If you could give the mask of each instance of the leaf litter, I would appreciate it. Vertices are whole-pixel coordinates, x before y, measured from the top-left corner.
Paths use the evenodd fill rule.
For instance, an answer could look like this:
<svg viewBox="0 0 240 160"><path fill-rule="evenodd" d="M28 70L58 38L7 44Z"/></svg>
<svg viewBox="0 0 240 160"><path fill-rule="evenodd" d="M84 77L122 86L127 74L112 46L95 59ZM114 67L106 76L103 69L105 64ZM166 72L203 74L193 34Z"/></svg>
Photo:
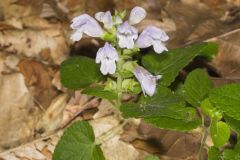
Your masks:
<svg viewBox="0 0 240 160"><path fill-rule="evenodd" d="M0 118L0 157L5 160L12 159L50 159L56 145L65 127L77 120L89 119L96 133L105 132L119 123L119 118L113 116L114 111L107 103L96 98L84 95L79 92L69 92L61 86L59 78L59 64L73 53L71 48L78 46L74 52L78 55L87 50L89 55L95 54L91 47L102 42L93 42L87 38L83 47L79 44L72 44L69 40L70 31L68 26L72 17L85 12L92 14L97 11L115 8L120 9L129 9L136 5L140 5L147 9L149 15L142 25L137 27L141 29L146 25L152 24L162 27L172 37L169 47L174 48L198 41L207 40L214 41L220 44L219 55L211 62L207 63L213 67L209 72L219 73L211 76L215 85L221 85L225 83L239 82L239 25L239 10L240 2L236 0L228 0L227 2L220 0L209 1L203 0L183 0L179 1L153 0L142 1L136 0L129 2L125 1L101 0L77 1L73 0L49 1L44 0L33 2L26 0L16 0L10 1L2 0L0 4L0 101L0 110L2 114ZM128 125L121 135L117 135L102 146L107 159L120 159L113 156L131 155L130 160L141 159L150 153L156 154L163 159L196 159L195 155L199 144L199 130L192 133L182 133L158 129L140 122Z"/></svg>

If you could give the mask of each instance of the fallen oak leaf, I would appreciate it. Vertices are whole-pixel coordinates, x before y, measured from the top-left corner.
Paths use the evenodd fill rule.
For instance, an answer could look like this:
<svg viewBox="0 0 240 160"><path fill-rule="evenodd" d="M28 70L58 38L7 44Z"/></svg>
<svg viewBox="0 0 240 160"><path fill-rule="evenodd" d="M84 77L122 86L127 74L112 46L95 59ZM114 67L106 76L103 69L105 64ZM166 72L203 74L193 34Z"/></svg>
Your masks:
<svg viewBox="0 0 240 160"><path fill-rule="evenodd" d="M40 89L48 89L51 87L51 83L50 76L48 72L46 67L41 63L33 60L24 59L20 61L18 65L21 73L23 74L25 79L25 83L29 86L31 85L35 85Z"/></svg>

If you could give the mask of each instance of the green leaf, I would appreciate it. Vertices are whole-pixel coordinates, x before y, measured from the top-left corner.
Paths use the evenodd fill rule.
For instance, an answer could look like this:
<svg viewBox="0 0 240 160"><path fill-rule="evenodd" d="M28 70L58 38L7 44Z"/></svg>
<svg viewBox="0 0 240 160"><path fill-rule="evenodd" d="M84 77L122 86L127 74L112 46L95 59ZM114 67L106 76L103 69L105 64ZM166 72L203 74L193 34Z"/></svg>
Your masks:
<svg viewBox="0 0 240 160"><path fill-rule="evenodd" d="M53 156L52 160L104 160L103 152L99 146L94 144L95 138L92 128L88 122L83 121L79 121L70 126L64 133L56 147Z"/></svg>
<svg viewBox="0 0 240 160"><path fill-rule="evenodd" d="M211 137L213 141L215 147L220 147L224 145L228 140L230 136L230 127L225 123L221 121L218 122L212 121L210 128L210 131Z"/></svg>
<svg viewBox="0 0 240 160"><path fill-rule="evenodd" d="M157 156L149 155L151 156L147 156L144 160L160 160Z"/></svg>
<svg viewBox="0 0 240 160"><path fill-rule="evenodd" d="M208 77L207 73L200 69L197 69L193 71L188 75L184 84L184 96L186 99L186 101L195 107L199 107L201 103L205 98L213 87L213 84Z"/></svg>
<svg viewBox="0 0 240 160"><path fill-rule="evenodd" d="M198 127L201 123L200 119L198 119L195 117L188 120L188 118L184 119L177 119L161 116L163 117L159 117L145 118L145 122L152 124L157 127L165 129L175 130L180 131L189 131L194 129Z"/></svg>
<svg viewBox="0 0 240 160"><path fill-rule="evenodd" d="M222 114L218 111L216 107L215 108L207 97L206 99L202 101L201 106L201 108L204 114L206 114L208 116L217 120L220 120L222 118Z"/></svg>
<svg viewBox="0 0 240 160"><path fill-rule="evenodd" d="M226 149L223 153L222 160L240 160L240 153L236 152L232 150Z"/></svg>
<svg viewBox="0 0 240 160"><path fill-rule="evenodd" d="M206 99L201 102L201 106L200 106L204 114L205 114L210 117L213 117L215 109L213 105L211 103L209 99L208 98Z"/></svg>
<svg viewBox="0 0 240 160"><path fill-rule="evenodd" d="M61 82L66 88L73 89L77 89L84 88L90 85L90 84L98 82L102 77L101 73L100 72L99 65L95 63L96 62L92 59L87 57L81 56L77 57L73 57L66 60L61 64L61 70L60 68L61 78Z"/></svg>
<svg viewBox="0 0 240 160"><path fill-rule="evenodd" d="M209 59L213 59L216 55L218 52L218 44L213 42L208 42L208 47L205 48L204 52L201 53L201 56L203 56Z"/></svg>
<svg viewBox="0 0 240 160"><path fill-rule="evenodd" d="M170 51L159 54L154 53L148 54L142 57L142 62L143 66L151 72L157 75L162 75L163 77L159 80L159 84L165 86L169 86L175 79L178 75L181 70L191 62L194 58L195 57L199 55L203 55L203 56L216 54L216 49L214 49L213 44L204 42L202 43L194 44L194 45L183 48L171 50Z"/></svg>
<svg viewBox="0 0 240 160"><path fill-rule="evenodd" d="M185 101L179 96L166 87L158 86L158 87L154 96L150 97L146 97L142 96L140 99L139 103L124 103L120 108L124 117L128 117L143 118L145 121L150 123L158 127L167 129L182 130L182 131L186 130L190 130L195 128L200 124L200 120L199 119L196 115L196 113L195 109L188 107L185 106Z"/></svg>
<svg viewBox="0 0 240 160"><path fill-rule="evenodd" d="M115 92L104 90L104 88L99 86L95 87L90 87L86 88L81 92L84 94L85 94L98 97L104 99L113 100L117 99L117 94Z"/></svg>
<svg viewBox="0 0 240 160"><path fill-rule="evenodd" d="M240 120L237 120L226 115L224 115L224 118L227 124L236 132L240 135Z"/></svg>
<svg viewBox="0 0 240 160"><path fill-rule="evenodd" d="M234 151L240 153L240 137L238 135L238 140L236 145L234 147Z"/></svg>
<svg viewBox="0 0 240 160"><path fill-rule="evenodd" d="M221 160L221 153L218 148L214 147L211 147L208 152L208 160Z"/></svg>
<svg viewBox="0 0 240 160"><path fill-rule="evenodd" d="M223 86L213 89L209 96L210 101L216 106L219 111L223 112L228 116L233 118L237 120L240 120L240 84L231 84Z"/></svg>

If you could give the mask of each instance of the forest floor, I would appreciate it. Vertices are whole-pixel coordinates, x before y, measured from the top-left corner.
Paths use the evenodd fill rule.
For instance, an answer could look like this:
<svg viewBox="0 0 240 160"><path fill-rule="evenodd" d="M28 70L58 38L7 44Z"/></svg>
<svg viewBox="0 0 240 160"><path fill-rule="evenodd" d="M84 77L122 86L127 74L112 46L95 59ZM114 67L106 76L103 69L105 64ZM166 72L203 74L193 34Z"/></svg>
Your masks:
<svg viewBox="0 0 240 160"><path fill-rule="evenodd" d="M99 11L129 10L136 6L141 6L147 10L148 16L137 28L141 30L148 25L155 25L166 31L170 37L168 48L175 48L202 41L212 41L219 44L218 54L212 62L196 59L186 68L182 72L183 78L190 68L199 67L207 69L211 79L217 86L228 83L240 82L240 0L234 0L126 0L0 0L0 120L0 159L7 160L50 160L55 147L64 129L75 120L89 120L94 129L96 136L119 124L119 119L111 113L115 112L108 102L100 99L82 94L78 91L70 92L61 85L59 69L61 62L71 56L80 55L95 57L97 50L103 42L86 37L81 42L75 43L71 42L69 37L72 32L70 28L71 19L83 13L93 14ZM164 130L153 127L137 119L135 123L127 125L122 134L101 145L107 160L140 160L149 154L156 154L164 160L195 160L199 148L201 137L199 129L186 133ZM211 140L207 140L208 145L212 144ZM125 100L129 99L126 95Z"/></svg>

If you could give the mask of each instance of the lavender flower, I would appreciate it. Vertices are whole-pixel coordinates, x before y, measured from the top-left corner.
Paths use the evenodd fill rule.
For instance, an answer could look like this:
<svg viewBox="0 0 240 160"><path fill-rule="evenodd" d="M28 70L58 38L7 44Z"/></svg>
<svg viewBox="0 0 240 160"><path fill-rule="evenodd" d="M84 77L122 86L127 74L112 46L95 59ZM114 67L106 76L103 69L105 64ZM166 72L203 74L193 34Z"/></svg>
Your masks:
<svg viewBox="0 0 240 160"><path fill-rule="evenodd" d="M116 16L114 24L118 25L122 23L123 22L120 16Z"/></svg>
<svg viewBox="0 0 240 160"><path fill-rule="evenodd" d="M109 29L111 29L112 28L114 23L113 24L112 16L110 12L111 11L106 11L108 12L99 12L95 14L95 17L96 19L104 24L104 28Z"/></svg>
<svg viewBox="0 0 240 160"><path fill-rule="evenodd" d="M162 30L158 28L153 26L149 26L141 33L137 41L136 42L136 46L140 48L146 48L151 46L152 45L153 45L154 51L159 54L163 52L169 50L166 47L164 42L166 42L169 38L167 34Z"/></svg>
<svg viewBox="0 0 240 160"><path fill-rule="evenodd" d="M138 32L136 28L128 24L128 22L124 22L124 23L120 25L117 29L117 37L119 41L118 43L119 43L120 48L126 48L130 49L134 48L134 40L136 40L138 36Z"/></svg>
<svg viewBox="0 0 240 160"><path fill-rule="evenodd" d="M74 41L78 41L82 38L83 34L84 33L88 35L88 36L95 37L99 37L103 35L103 31L99 24L98 24L96 20L87 14L84 14L77 17L73 18L72 22L71 27L74 31L75 32L71 35L71 39Z"/></svg>
<svg viewBox="0 0 240 160"><path fill-rule="evenodd" d="M146 94L150 96L153 96L155 92L157 83L157 80L161 78L161 75L155 76L153 75L144 68L140 66L137 66L134 70L133 72L135 76L139 82L141 86L143 92L146 97Z"/></svg>
<svg viewBox="0 0 240 160"><path fill-rule="evenodd" d="M96 63L101 63L100 71L101 71L103 75L105 75L109 73L110 74L111 74L115 73L116 69L116 66L115 61L118 61L119 57L117 52L115 48L113 46L106 42L104 46L105 47L99 48L99 49L97 53L96 59Z"/></svg>
<svg viewBox="0 0 240 160"><path fill-rule="evenodd" d="M143 20L146 16L146 11L141 7L137 7L139 6L135 7L131 10L131 11L129 19L129 24L134 25L138 23Z"/></svg>

